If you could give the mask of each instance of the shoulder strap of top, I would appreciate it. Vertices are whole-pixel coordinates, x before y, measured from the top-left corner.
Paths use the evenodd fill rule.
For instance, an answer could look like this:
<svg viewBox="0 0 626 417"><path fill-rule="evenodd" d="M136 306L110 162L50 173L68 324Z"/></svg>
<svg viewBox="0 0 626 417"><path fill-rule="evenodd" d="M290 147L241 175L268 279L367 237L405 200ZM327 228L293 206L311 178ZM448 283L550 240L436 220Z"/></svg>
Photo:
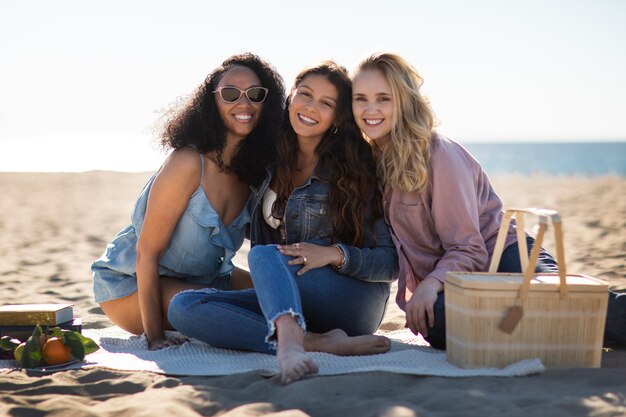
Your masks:
<svg viewBox="0 0 626 417"><path fill-rule="evenodd" d="M202 185L202 182L204 174L204 155L200 153L199 154L201 161L201 170L200 185Z"/></svg>

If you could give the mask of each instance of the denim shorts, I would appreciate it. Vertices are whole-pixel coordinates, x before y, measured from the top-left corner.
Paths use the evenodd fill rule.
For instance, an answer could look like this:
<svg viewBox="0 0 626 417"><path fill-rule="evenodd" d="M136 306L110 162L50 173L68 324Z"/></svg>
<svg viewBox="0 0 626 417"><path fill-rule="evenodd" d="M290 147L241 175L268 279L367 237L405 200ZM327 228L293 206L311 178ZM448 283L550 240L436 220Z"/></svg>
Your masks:
<svg viewBox="0 0 626 417"><path fill-rule="evenodd" d="M135 275L129 275L112 269L95 266L92 266L93 276L93 289L96 303L100 303L125 297L132 294L137 291L137 279ZM168 273L164 275L179 279L192 284L206 285L206 287L216 288L222 290L231 290L231 285L230 274L218 276L196 277L186 277L173 273Z"/></svg>

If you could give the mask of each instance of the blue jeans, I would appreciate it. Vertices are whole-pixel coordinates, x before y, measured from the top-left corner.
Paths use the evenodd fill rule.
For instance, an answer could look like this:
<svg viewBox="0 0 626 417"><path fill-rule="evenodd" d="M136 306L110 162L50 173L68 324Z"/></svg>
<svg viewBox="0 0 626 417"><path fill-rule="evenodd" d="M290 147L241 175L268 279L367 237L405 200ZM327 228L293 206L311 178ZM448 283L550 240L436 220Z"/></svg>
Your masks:
<svg viewBox="0 0 626 417"><path fill-rule="evenodd" d="M434 306L435 324L433 327L428 329L428 336L424 338L430 343L432 347L445 350L446 346L445 307L445 295L442 291L438 296ZM508 272L517 273L522 272L522 269L519 257L519 247L516 241L504 249L498 267L498 272ZM552 273L558 272L558 267L554 258L542 248L539 255L535 272ZM527 246L529 255L535 240L527 235Z"/></svg>
<svg viewBox="0 0 626 417"><path fill-rule="evenodd" d="M604 338L604 347L615 348L622 348L626 347L626 293L617 293L610 290L609 296Z"/></svg>
<svg viewBox="0 0 626 417"><path fill-rule="evenodd" d="M275 319L284 314L291 314L304 330L321 333L340 328L350 336L370 334L376 331L383 318L390 292L390 283L366 282L339 273L330 267L312 269L302 276L295 275L301 266L291 266L286 263L292 258L281 254L274 245L258 245L251 248L248 258L254 289L235 291L223 291L212 289L182 291L172 299L168 312L168 320L180 333L203 341L215 347L255 351L265 353L275 353Z"/></svg>

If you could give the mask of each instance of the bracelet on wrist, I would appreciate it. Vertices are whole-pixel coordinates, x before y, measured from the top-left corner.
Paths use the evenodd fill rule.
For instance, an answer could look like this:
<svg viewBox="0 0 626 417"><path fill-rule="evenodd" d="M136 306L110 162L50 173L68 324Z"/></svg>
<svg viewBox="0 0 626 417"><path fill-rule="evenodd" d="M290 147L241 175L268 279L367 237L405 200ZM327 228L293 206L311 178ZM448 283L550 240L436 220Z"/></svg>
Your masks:
<svg viewBox="0 0 626 417"><path fill-rule="evenodd" d="M332 266L335 270L339 270L340 269L344 266L345 262L345 254L342 248L337 244L334 244L331 246L338 250L339 253L341 258L339 265L332 265Z"/></svg>

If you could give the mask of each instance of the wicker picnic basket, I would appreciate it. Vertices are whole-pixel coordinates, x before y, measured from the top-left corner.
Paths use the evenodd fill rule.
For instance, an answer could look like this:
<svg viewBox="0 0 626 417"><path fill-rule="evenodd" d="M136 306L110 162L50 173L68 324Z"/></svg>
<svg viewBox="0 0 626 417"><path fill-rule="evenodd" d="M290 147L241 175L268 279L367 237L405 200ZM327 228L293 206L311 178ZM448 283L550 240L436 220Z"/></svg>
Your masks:
<svg viewBox="0 0 626 417"><path fill-rule="evenodd" d="M541 209L507 209L504 215L488 273L449 272L445 281L446 311L446 348L448 361L463 368L490 367L502 367L520 360L539 357L546 367L600 367L602 347L608 298L608 283L586 275L566 275L561 220L557 211ZM496 273L510 222L514 215L516 219L520 257L523 273ZM554 228L559 274L534 274L542 241L549 222ZM524 231L524 212L538 215L539 229L529 260Z"/></svg>

